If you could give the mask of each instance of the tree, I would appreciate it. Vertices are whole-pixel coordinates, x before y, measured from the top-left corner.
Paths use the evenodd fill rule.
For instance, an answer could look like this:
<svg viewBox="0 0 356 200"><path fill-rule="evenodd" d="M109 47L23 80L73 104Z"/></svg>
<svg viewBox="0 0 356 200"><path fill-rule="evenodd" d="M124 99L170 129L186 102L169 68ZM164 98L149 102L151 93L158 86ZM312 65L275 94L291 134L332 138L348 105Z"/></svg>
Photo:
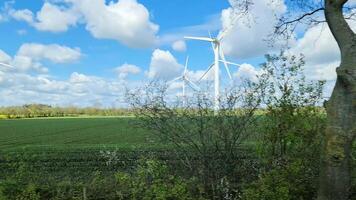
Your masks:
<svg viewBox="0 0 356 200"><path fill-rule="evenodd" d="M288 38L292 36L294 31L298 25L302 24L311 26L322 23L327 23L338 45L341 55L341 65L336 69L337 77L336 84L333 90L332 95L326 104L327 116L327 125L324 136L324 146L322 152L319 189L318 199L348 199L351 195L351 156L352 144L356 135L356 106L355 102L356 96L356 36L350 27L346 20L356 20L355 6L346 6L346 2L352 2L348 0L288 0L289 12L279 18L279 23L275 29L275 35L282 35ZM230 0L238 12L246 13L251 5L253 4L253 0ZM322 11L324 13L324 17L319 16Z"/></svg>
<svg viewBox="0 0 356 200"><path fill-rule="evenodd" d="M287 34L299 24L304 23L311 25L326 22L328 25L338 45L341 53L341 65L336 69L337 77L336 84L333 90L331 98L326 104L327 116L327 125L324 136L324 145L322 153L318 199L349 199L351 195L351 158L352 144L356 135L356 127L354 122L356 119L356 106L355 102L356 96L356 36L350 27L346 20L349 19L355 19L355 7L344 7L348 0L336 0L312 1L305 1L296 0L291 1L300 8L304 8L304 13L292 20L285 18L281 19L280 23L276 28L276 33ZM324 11L325 20L312 16L321 11Z"/></svg>

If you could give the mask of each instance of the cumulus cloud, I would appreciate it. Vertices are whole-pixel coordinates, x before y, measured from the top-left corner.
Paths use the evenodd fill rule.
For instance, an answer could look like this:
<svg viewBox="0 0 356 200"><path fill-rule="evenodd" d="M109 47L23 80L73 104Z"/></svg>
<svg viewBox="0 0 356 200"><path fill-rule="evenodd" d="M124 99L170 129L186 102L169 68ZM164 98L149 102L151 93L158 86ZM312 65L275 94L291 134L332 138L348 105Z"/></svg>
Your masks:
<svg viewBox="0 0 356 200"><path fill-rule="evenodd" d="M42 61L46 60L56 64L72 63L78 61L81 57L81 52L79 48L72 48L55 44L51 44L47 45L35 43L26 43L21 46L16 54L12 57L8 55L0 49L0 61L9 64L13 65L16 69L16 70L24 72L30 70L34 70L41 73L47 73L48 69L42 65Z"/></svg>
<svg viewBox="0 0 356 200"><path fill-rule="evenodd" d="M0 62L5 63L9 63L11 61L11 57L3 51L1 49L0 51Z"/></svg>
<svg viewBox="0 0 356 200"><path fill-rule="evenodd" d="M329 28L326 24L319 24L319 25L312 27L305 32L303 37L299 38L296 44L290 51L293 54L304 54L306 63L305 70L307 77L313 80L336 80L336 73L335 69L339 66L340 62L340 52L337 44ZM349 26L356 32L356 21L349 21Z"/></svg>
<svg viewBox="0 0 356 200"><path fill-rule="evenodd" d="M57 32L64 32L68 30L70 26L75 26L79 18L79 14L72 9L62 8L56 5L52 4L48 2L45 2L40 11L38 11L34 16L33 12L27 9L20 10L10 9L9 11L9 15L16 20L20 21L24 21L34 27L38 30L42 31Z"/></svg>
<svg viewBox="0 0 356 200"><path fill-rule="evenodd" d="M81 52L79 48L72 48L56 44L52 44L46 45L34 43L26 43L21 46L17 54L18 56L22 56L29 57L35 60L39 60L46 59L51 61L55 63L68 63L73 62L79 60L81 56Z"/></svg>
<svg viewBox="0 0 356 200"><path fill-rule="evenodd" d="M118 105L117 98L123 95L122 91L124 87L120 81L111 81L100 77L90 76L76 72L73 72L67 80L56 80L46 75L28 75L30 74L7 72L5 79L2 72L0 73L0 82L1 86L0 95L3 97L0 103L1 106L8 105L21 105L31 103L40 103L54 105L67 106L71 105L78 106L91 106L95 105L112 106Z"/></svg>
<svg viewBox="0 0 356 200"><path fill-rule="evenodd" d="M91 80L91 78L83 74L82 74L75 72L71 74L69 80L70 83L83 83L90 82Z"/></svg>
<svg viewBox="0 0 356 200"><path fill-rule="evenodd" d="M287 8L283 0L269 1L271 0L261 0L257 1L254 1L254 3L249 11L249 15L245 17L241 20L233 21L236 17L236 13L232 7L229 8L222 11L221 17L221 21L223 26L223 30L228 29L226 36L222 41L222 45L224 48L224 52L229 55L238 58L248 58L262 55L266 53L272 49L265 40L273 32L274 26L278 21L276 17L281 15L285 12ZM232 27L231 29L228 27Z"/></svg>
<svg viewBox="0 0 356 200"><path fill-rule="evenodd" d="M233 76L236 81L247 80L254 81L252 82L257 82L258 80L257 76L261 74L261 69L258 69L253 66L250 64L244 63L239 67L237 72L235 72Z"/></svg>
<svg viewBox="0 0 356 200"><path fill-rule="evenodd" d="M86 23L86 28L94 37L104 39L113 39L131 47L149 47L155 44L156 40L156 33L158 32L159 26L150 21L150 15L146 7L134 0L120 0L116 3L110 2L107 6L104 0L70 0L76 8L76 9L80 11L84 18Z"/></svg>
<svg viewBox="0 0 356 200"><path fill-rule="evenodd" d="M123 63L123 65L116 68L115 67L115 72L119 73L118 74L118 76L121 80L122 79L126 78L129 74L139 74L141 72L141 68L135 65L133 65L125 63L124 65Z"/></svg>
<svg viewBox="0 0 356 200"><path fill-rule="evenodd" d="M10 9L9 13L11 17L17 20L26 22L40 31L61 32L67 31L71 26L75 26L77 23L81 23L85 24L86 28L95 38L102 39L112 39L130 47L141 48L151 47L156 44L158 38L156 35L159 29L159 26L150 21L150 14L146 7L135 0L120 0L116 2L111 1L107 4L104 0L59 0L51 3L49 2L45 2L40 10L34 15L29 9L20 10ZM55 4L54 2L60 3L60 5Z"/></svg>
<svg viewBox="0 0 356 200"><path fill-rule="evenodd" d="M58 32L63 32L67 31L70 26L75 26L79 18L79 16L74 10L70 9L65 9L47 2L45 2L43 6L39 12L37 12L36 19L37 21L32 25L35 27L39 30L43 31Z"/></svg>
<svg viewBox="0 0 356 200"><path fill-rule="evenodd" d="M11 9L9 12L10 16L11 16L15 19L19 21L24 21L28 23L32 24L34 19L33 19L34 17L32 11L31 11L27 9L19 10L15 10Z"/></svg>
<svg viewBox="0 0 356 200"><path fill-rule="evenodd" d="M183 65L179 64L176 59L169 51L165 51L158 49L156 49L153 53L151 59L149 70L146 75L150 78L162 79L167 80L171 79L179 75L183 69Z"/></svg>
<svg viewBox="0 0 356 200"><path fill-rule="evenodd" d="M185 41L181 40L177 40L179 41L175 41L172 45L172 49L179 52L183 52L186 51L187 47Z"/></svg>

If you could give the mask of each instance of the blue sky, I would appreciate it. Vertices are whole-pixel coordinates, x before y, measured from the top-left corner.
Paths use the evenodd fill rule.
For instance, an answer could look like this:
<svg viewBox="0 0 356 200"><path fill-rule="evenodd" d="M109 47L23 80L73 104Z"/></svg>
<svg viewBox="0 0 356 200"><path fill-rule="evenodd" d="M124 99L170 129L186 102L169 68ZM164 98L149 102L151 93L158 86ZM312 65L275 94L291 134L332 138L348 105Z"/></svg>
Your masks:
<svg viewBox="0 0 356 200"><path fill-rule="evenodd" d="M12 55L16 54L19 47L24 43L35 43L50 44L54 43L74 47L79 47L84 55L79 62L72 63L61 66L54 64L46 63L50 68L51 73L61 79L66 79L73 71L110 78L115 78L111 70L112 68L123 64L128 63L144 67L149 65L152 52L155 47L170 50L170 44L165 44L148 48L131 48L113 40L107 39L96 39L86 30L84 24L79 24L65 32L56 33L39 31L31 27L25 22L21 21L11 20L10 23L5 23L1 24L0 40L1 45L1 49ZM188 6L184 0L167 1L155 0L138 1L145 6L150 13L150 20L161 27L157 35L173 33L181 28L208 23L212 20L216 21L222 9L229 8L228 1L206 1L202 6L202 1L196 0L189 2ZM29 1L18 0L12 6L16 10L29 9L35 13L40 10L43 5L44 1L39 0ZM176 53L177 58L183 63L185 58L185 53ZM25 30L27 34L21 35L17 32L20 30ZM202 61L198 53L195 62ZM211 31L217 31L216 29L221 24L217 24ZM206 31L204 35L209 34ZM194 62L195 58L190 60Z"/></svg>
<svg viewBox="0 0 356 200"><path fill-rule="evenodd" d="M42 103L65 106L69 105L86 106L94 105L111 106L119 106L118 100L123 96L124 86L134 87L152 79L159 78L169 80L180 75L187 55L190 55L189 74L191 79L196 82L213 59L210 44L196 41L184 41L183 35L208 36L208 30L215 36L230 23L234 13L229 1L221 0L210 1L196 0L122 0L116 1L92 0L0 0L0 62L13 65L15 69L0 69L0 94L3 98L0 105L20 105L26 103ZM273 26L277 21L274 16L282 16L289 8L284 1L259 0L255 2L249 16L234 23L222 44L228 60L241 64L241 68L231 67L235 79L252 78L259 73L259 64L263 62L263 54L278 52L278 42L273 49L263 40L273 31ZM326 25L321 25L298 32L298 38L294 38L290 41L292 53L307 53L305 70L308 77L313 80L325 79L329 81L327 92L330 92L335 79L335 68L339 61L338 49ZM178 82L171 90L179 94L180 86ZM228 83L226 74L222 68L222 79ZM355 23L351 22L350 26L355 27Z"/></svg>

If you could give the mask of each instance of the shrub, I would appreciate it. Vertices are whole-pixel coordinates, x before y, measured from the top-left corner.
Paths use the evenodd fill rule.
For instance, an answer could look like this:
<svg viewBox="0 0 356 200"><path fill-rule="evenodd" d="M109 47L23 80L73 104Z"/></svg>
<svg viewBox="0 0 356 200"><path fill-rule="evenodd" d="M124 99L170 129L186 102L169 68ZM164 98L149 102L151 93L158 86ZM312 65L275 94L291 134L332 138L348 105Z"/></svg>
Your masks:
<svg viewBox="0 0 356 200"><path fill-rule="evenodd" d="M280 55L267 55L267 61L263 66L263 73L259 80L269 85L264 92L264 102L266 106L266 112L264 118L260 122L259 127L260 135L258 147L259 155L264 164L261 170L260 178L244 190L244 195L246 199L311 199L316 195L318 176L320 155L321 135L325 125L325 115L322 108L318 107L321 102L322 90L324 82L313 82L307 81L303 73L302 67L304 64L303 56L298 57L294 56L288 56L282 52Z"/></svg>
<svg viewBox="0 0 356 200"><path fill-rule="evenodd" d="M176 176L170 174L167 166L161 162L153 160L141 160L140 164L136 170L132 174L123 172L118 172L116 175L119 190L118 193L120 199L155 199L159 200L172 199L183 199L181 200L197 199L191 189L194 188L192 179L188 181Z"/></svg>

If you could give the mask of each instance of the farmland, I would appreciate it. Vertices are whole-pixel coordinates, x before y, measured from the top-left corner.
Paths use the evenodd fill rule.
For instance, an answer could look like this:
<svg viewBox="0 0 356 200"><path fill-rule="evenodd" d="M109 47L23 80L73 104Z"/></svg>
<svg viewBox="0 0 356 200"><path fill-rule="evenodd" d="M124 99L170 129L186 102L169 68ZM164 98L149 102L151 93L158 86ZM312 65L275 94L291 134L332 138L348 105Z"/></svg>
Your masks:
<svg viewBox="0 0 356 200"><path fill-rule="evenodd" d="M155 142L154 137L145 130L136 127L134 118L126 117L117 118L115 117L96 117L94 118L70 118L38 119L0 120L0 178L11 174L13 171L18 169L21 165L25 165L27 170L34 174L34 176L45 173L60 180L66 177L81 179L87 179L93 172L97 170L110 173L116 166L106 167L107 159L101 155L103 151L112 151L119 152L119 156L125 164L125 166L121 163L121 167L126 167L133 164L127 161L136 162L143 151L154 148L156 149L160 146ZM137 151L141 151L138 155Z"/></svg>
<svg viewBox="0 0 356 200"><path fill-rule="evenodd" d="M111 117L107 118L67 118L45 119L0 120L0 147L1 151L13 152L14 151L42 149L51 149L64 150L69 149L102 148L106 147L117 148L132 148L143 145L147 147L152 143L152 137L145 131L136 127L134 118L126 117L118 118Z"/></svg>

